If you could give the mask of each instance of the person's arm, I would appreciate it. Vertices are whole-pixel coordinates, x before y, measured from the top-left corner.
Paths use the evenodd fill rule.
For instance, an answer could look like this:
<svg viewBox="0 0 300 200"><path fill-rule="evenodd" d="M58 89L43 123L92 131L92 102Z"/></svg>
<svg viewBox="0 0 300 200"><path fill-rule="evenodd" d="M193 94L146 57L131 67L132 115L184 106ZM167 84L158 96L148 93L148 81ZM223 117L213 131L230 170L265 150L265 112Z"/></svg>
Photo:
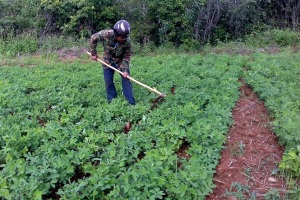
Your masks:
<svg viewBox="0 0 300 200"><path fill-rule="evenodd" d="M90 43L91 57L93 60L97 60L98 56L97 55L97 49L96 51L97 46L97 42L100 41L101 37L100 32L98 32L96 33L91 36Z"/></svg>
<svg viewBox="0 0 300 200"><path fill-rule="evenodd" d="M130 42L128 42L125 47L123 51L124 53L123 52L123 56L120 66L120 70L124 73L126 72L128 74L129 65L131 54L131 46Z"/></svg>
<svg viewBox="0 0 300 200"><path fill-rule="evenodd" d="M102 30L92 35L90 41L90 45L91 55L92 59L97 60L98 57L96 47L97 49L97 44L99 41L103 41L105 38L109 38L113 36L114 34L113 30Z"/></svg>

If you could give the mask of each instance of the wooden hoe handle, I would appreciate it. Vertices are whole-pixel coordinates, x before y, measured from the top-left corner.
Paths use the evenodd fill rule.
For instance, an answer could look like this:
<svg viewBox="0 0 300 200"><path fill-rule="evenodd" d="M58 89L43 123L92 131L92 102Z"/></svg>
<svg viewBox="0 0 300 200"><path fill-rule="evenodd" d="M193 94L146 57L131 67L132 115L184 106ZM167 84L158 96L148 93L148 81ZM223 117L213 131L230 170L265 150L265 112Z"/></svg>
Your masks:
<svg viewBox="0 0 300 200"><path fill-rule="evenodd" d="M130 76L127 76L127 78L145 88L146 88L152 92L153 92L161 96L161 97L165 97L166 95L160 92L155 89L148 86L136 80ZM122 75L124 75L122 74L124 73L119 70L113 67L105 62L98 58L96 59L101 62L101 63L117 72ZM87 54L91 56L91 53L90 52L86 52Z"/></svg>

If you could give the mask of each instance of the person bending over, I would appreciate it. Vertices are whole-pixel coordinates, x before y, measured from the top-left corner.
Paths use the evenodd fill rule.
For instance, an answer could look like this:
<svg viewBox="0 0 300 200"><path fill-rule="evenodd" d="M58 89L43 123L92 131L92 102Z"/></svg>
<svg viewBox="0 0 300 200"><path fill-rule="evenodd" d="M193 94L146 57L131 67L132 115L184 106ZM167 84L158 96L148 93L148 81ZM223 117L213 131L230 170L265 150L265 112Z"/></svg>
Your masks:
<svg viewBox="0 0 300 200"><path fill-rule="evenodd" d="M106 63L119 70L123 72L122 79L122 87L123 93L126 99L131 105L135 105L135 99L133 95L132 86L131 81L127 78L130 74L129 65L131 54L131 44L129 36L130 34L130 24L125 20L120 20L114 25L113 29L102 30L92 35L90 40L91 58L93 60L97 60L98 56L96 48L98 42L102 42L104 49L104 53L103 58ZM117 96L117 94L113 79L115 71L107 66L103 65L103 71L106 89L107 98L109 103Z"/></svg>

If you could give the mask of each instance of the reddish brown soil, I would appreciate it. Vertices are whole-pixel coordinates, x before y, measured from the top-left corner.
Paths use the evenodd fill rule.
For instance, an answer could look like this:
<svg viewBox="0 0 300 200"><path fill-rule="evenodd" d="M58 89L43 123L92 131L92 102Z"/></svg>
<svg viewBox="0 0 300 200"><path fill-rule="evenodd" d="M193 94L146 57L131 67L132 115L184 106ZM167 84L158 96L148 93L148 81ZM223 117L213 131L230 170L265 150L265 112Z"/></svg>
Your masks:
<svg viewBox="0 0 300 200"><path fill-rule="evenodd" d="M179 159L177 162L177 167L180 169L184 170L184 169L180 160L180 159L184 159L188 160L192 157L190 155L186 153L187 151L190 147L190 143L188 143L188 142L184 140L182 144L176 153Z"/></svg>
<svg viewBox="0 0 300 200"><path fill-rule="evenodd" d="M216 169L216 173L214 177L214 183L217 185L212 194L210 194L205 200L210 200L229 199L234 200L238 199L235 194L228 194L228 192L237 192L237 187L232 187L234 182L244 186L249 187L249 192L243 193L245 199L250 199L246 193L250 194L254 192L256 193L256 199L264 199L263 195L267 193L273 189L277 189L281 195L286 191L284 180L277 174L275 172L282 157L284 149L278 144L278 140L271 129L269 123L268 111L264 105L264 104L252 90L244 82L240 89L240 97L233 111L233 115L234 123L230 130L225 147L222 152L220 161Z"/></svg>

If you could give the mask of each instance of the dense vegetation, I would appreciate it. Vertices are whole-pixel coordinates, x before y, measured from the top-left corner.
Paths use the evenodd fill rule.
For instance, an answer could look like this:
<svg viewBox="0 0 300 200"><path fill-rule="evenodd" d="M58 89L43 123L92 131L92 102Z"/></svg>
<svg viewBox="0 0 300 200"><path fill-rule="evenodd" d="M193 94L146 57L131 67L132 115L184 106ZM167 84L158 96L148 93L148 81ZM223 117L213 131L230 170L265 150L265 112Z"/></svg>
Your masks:
<svg viewBox="0 0 300 200"><path fill-rule="evenodd" d="M263 52L254 53L257 49L244 49L247 55L235 55L236 43L228 42L235 40L256 47L276 45L281 47L298 45L300 41L299 28L300 2L289 0L245 0L241 1L221 0L170 0L166 1L150 0L113 0L91 1L75 0L0 0L0 120L0 199L45 199L50 198L73 199L181 199L204 199L213 189L213 175L231 123L231 112L239 94L240 79L244 79L265 102L274 120L272 126L286 150L279 168L293 177L300 176L299 115L300 62L298 50L269 55ZM87 39L97 30L110 27L121 18L127 19L132 25L132 38L135 56L132 60L132 72L137 79L150 85L167 94L167 98L153 109L151 102L155 95L134 84L134 89L138 103L135 107L128 106L121 94L109 106L106 101L99 63L80 61L80 50L74 48L70 53L78 52L76 60L70 63L58 62L50 53L54 50L75 47L87 47ZM212 44L221 44L227 42L226 54L206 53L205 48ZM289 187L290 198L300 196L300 187L295 184ZM177 152L184 146L188 147L187 156L181 158ZM133 125L127 135L123 127L128 121ZM27 59L24 53L38 52L35 56ZM193 49L193 54L182 53ZM119 92L121 86L116 79ZM198 54L201 49L206 54Z"/></svg>
<svg viewBox="0 0 300 200"><path fill-rule="evenodd" d="M167 94L164 101L152 108L151 100L157 96L134 84L134 89L138 104L132 108L121 95L110 104L106 102L100 64L95 62L85 63L80 61L67 64L62 62L43 64L38 64L34 67L4 66L0 68L0 88L2 92L0 96L0 145L0 168L0 196L9 199L45 199L59 196L63 199L181 199L203 199L214 189L213 177L229 128L232 123L231 112L239 96L240 79L244 78L266 102L272 114L276 119L273 123L274 129L280 138L280 142L288 148L280 169L295 176L299 176L299 97L299 54L291 55L282 54L275 56L259 53L247 56L210 53L206 55L175 54L151 56L135 56L132 62L132 71L137 79L150 85ZM189 156L179 156L178 152L183 146L189 148L186 152ZM299 188L290 187L290 195L299 195ZM124 127L128 121L133 125L127 135ZM118 91L122 90L116 78Z"/></svg>
<svg viewBox="0 0 300 200"><path fill-rule="evenodd" d="M196 0L169 0L165 1L155 0L101 0L103 1L93 0L86 1L84 0L14 0L8 1L4 0L0 0L0 38L5 39L22 34L34 36L39 39L38 43L33 45L41 45L47 35L71 35L77 38L87 38L93 33L101 29L111 28L116 21L122 18L127 19L132 24L132 39L142 47L149 45L165 45L169 44L182 47L185 49L193 49L198 48L200 44L231 40L242 39L248 34L273 29L290 29L297 32L299 28L300 6L300 2L295 0L271 0L267 1L263 0Z"/></svg>
<svg viewBox="0 0 300 200"><path fill-rule="evenodd" d="M233 61L228 55L218 58L214 55L204 57L197 55L164 55L151 58L147 57L136 58L132 64L132 70L138 79L155 87L167 94L165 101L160 103L156 109L151 110L151 101L156 95L134 84L134 89L138 102L136 106L128 106L122 95L110 104L106 102L100 66L92 62L88 64L77 63L66 65L62 63L42 66L33 68L1 67L1 92L1 145L0 158L3 163L1 173L2 195L7 198L18 199L28 199L50 195L54 187L63 199L83 199L87 198L104 199L160 199L164 197L168 199L179 199L184 196L188 199L202 198L212 191L214 169L220 157L220 152L231 122L231 110L238 97L239 77L241 73L240 58ZM190 159L178 157L176 153L184 142L189 145ZM124 135L123 128L126 122L132 122L132 130ZM171 87L175 87L175 94L171 94ZM118 83L118 92L121 89Z"/></svg>

